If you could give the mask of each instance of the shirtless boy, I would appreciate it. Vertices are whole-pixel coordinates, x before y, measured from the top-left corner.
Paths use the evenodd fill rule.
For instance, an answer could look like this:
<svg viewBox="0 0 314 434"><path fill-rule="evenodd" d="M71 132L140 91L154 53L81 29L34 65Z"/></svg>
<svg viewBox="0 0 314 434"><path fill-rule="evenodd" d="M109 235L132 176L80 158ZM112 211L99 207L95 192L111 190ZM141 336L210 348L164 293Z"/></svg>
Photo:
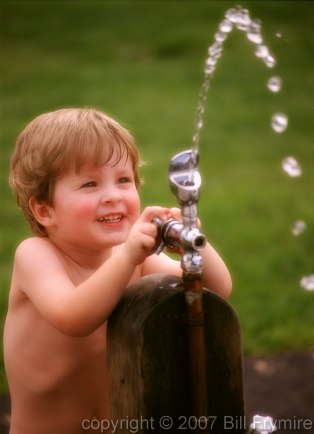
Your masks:
<svg viewBox="0 0 314 434"><path fill-rule="evenodd" d="M103 113L92 109L63 109L36 117L20 134L11 161L10 181L14 194L35 235L21 242L16 251L4 336L5 363L12 403L12 410L10 434L74 434L90 432L82 422L95 418L100 420L109 418L106 361L106 321L128 285L145 275L159 272L181 276L180 263L163 254L157 255L151 254L155 245L156 227L151 221L155 215L162 220L172 217L179 218L179 210L150 205L141 212L139 194L140 179L138 173L140 158L132 137L123 127ZM224 297L228 297L231 291L231 279L225 264L213 248L208 244L202 253L204 261L204 285Z"/></svg>

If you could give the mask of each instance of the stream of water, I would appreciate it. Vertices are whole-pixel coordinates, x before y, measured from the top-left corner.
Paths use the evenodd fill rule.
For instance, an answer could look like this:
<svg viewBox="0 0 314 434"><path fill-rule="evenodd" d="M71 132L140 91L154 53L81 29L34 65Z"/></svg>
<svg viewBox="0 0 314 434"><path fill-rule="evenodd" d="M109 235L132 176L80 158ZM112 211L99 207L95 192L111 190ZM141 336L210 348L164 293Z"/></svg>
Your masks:
<svg viewBox="0 0 314 434"><path fill-rule="evenodd" d="M196 110L194 132L192 139L192 147L193 163L191 166L191 182L193 179L193 171L196 165L199 149L200 135L202 128L207 96L217 64L223 53L224 43L231 32L236 29L245 33L247 38L253 45L255 49L253 54L265 64L267 68L272 69L276 64L276 60L263 40L261 29L261 23L259 19L252 19L247 9L237 6L226 11L224 18L220 23L217 31L214 36L214 43L209 46L204 68L204 77L199 94L198 102ZM302 168L296 159L292 156L286 156L282 162L282 168L289 177L295 178L302 175ZM280 134L284 133L288 126L288 118L286 114L282 112L277 112L272 115L270 122L271 127L275 133ZM274 75L267 80L267 87L270 92L277 93L282 89L283 81L280 76ZM301 277L300 286L306 290L314 290L314 274ZM299 236L306 230L306 222L299 220L292 225L292 235ZM277 38L282 37L281 33L276 33Z"/></svg>

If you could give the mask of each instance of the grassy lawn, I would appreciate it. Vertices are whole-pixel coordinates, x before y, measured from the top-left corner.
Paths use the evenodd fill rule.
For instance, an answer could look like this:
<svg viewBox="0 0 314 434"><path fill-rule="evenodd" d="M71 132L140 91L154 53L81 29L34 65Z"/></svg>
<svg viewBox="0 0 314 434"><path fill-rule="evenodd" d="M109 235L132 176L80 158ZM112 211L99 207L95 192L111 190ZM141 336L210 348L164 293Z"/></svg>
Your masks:
<svg viewBox="0 0 314 434"><path fill-rule="evenodd" d="M304 1L242 1L241 5L248 8L252 17L262 19L264 40L278 61L274 69L269 69L254 56L254 48L242 32L234 30L227 41L209 92L200 145L200 168L203 180L202 195L199 206L204 231L229 265L234 280L234 291L230 300L239 315L242 326L245 354L259 354L287 350L314 348L314 330L313 325L314 293L300 288L301 276L314 274L314 147L313 99L314 95L314 3ZM143 205L152 204L176 205L168 187L167 170L170 159L174 154L191 146L196 105L203 76L203 66L208 47L226 10L238 3L229 1L1 1L0 52L1 59L0 82L0 184L1 202L0 225L0 317L3 324L13 256L17 243L30 233L13 201L7 182L9 158L17 135L27 122L40 113L67 106L94 106L107 112L119 120L134 133L144 160L151 162L142 169L146 182L142 190ZM292 154L301 164L303 175L298 178L290 178L281 168L282 160ZM283 134L274 133L270 126L271 116L278 111L283 112L289 117L289 126ZM265 83L274 74L283 78L283 90L277 94L270 93ZM296 220L304 220L307 226L303 234L295 238L290 229Z"/></svg>

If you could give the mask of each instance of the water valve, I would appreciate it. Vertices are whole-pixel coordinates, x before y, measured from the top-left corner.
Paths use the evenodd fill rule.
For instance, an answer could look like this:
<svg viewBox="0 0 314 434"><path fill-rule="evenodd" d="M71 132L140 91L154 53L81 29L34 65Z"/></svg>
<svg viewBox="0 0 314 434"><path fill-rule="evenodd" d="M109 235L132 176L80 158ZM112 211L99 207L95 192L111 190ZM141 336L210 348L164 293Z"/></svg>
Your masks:
<svg viewBox="0 0 314 434"><path fill-rule="evenodd" d="M200 252L206 245L206 237L199 230L197 226L198 221L197 204L200 196L201 178L198 168L198 153L192 150L188 150L175 155L171 160L169 168L169 180L171 189L176 197L181 208L182 222L173 219L163 222L157 218L152 219L158 228L157 246L156 253L160 253L164 247L177 248L181 249L182 255L182 267L185 272L196 273L200 273L202 266L202 260Z"/></svg>

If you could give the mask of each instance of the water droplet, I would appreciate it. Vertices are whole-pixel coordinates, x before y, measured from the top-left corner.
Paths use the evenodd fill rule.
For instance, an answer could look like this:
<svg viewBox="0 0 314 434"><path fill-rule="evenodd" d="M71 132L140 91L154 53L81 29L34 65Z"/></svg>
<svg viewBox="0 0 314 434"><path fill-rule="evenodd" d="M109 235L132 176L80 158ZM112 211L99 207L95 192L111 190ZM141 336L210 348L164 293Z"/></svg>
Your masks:
<svg viewBox="0 0 314 434"><path fill-rule="evenodd" d="M302 170L299 164L296 160L295 158L290 156L290 157L285 158L282 163L282 167L285 172L291 177L297 177L301 176L302 172Z"/></svg>
<svg viewBox="0 0 314 434"><path fill-rule="evenodd" d="M204 70L206 75L212 74L214 72L217 61L218 60L212 57L208 57L210 58L206 59L205 65L205 69Z"/></svg>
<svg viewBox="0 0 314 434"><path fill-rule="evenodd" d="M267 86L270 91L276 93L280 91L282 87L282 81L281 77L277 76L270 77L267 83Z"/></svg>
<svg viewBox="0 0 314 434"><path fill-rule="evenodd" d="M197 123L196 127L200 130L203 126L203 121L201 120L200 119Z"/></svg>
<svg viewBox="0 0 314 434"><path fill-rule="evenodd" d="M268 434L273 432L277 430L276 425L272 417L268 416L254 415L253 417L253 421L250 426L251 429L256 433L264 434Z"/></svg>
<svg viewBox="0 0 314 434"><path fill-rule="evenodd" d="M305 276L301 278L300 282L300 286L304 289L310 291L314 291L314 274L306 276Z"/></svg>
<svg viewBox="0 0 314 434"><path fill-rule="evenodd" d="M261 28L261 24L260 20L252 20L247 33L247 38L252 42L256 44L261 44L263 40L262 41Z"/></svg>
<svg viewBox="0 0 314 434"><path fill-rule="evenodd" d="M212 66L216 65L218 59L217 59L214 57L208 57L208 59L206 59L206 65L208 66Z"/></svg>
<svg viewBox="0 0 314 434"><path fill-rule="evenodd" d="M218 42L222 42L227 38L227 34L224 32L220 31L216 33L215 36L215 40Z"/></svg>
<svg viewBox="0 0 314 434"><path fill-rule="evenodd" d="M273 68L275 66L276 62L275 58L271 55L270 54L268 55L264 58L263 59L263 60L265 64L268 68Z"/></svg>
<svg viewBox="0 0 314 434"><path fill-rule="evenodd" d="M224 33L228 33L232 31L233 26L232 22L227 19L226 19L222 21L219 26L219 30Z"/></svg>
<svg viewBox="0 0 314 434"><path fill-rule="evenodd" d="M267 57L269 54L269 50L267 46L263 45L258 45L256 49L255 54L256 56L263 59Z"/></svg>
<svg viewBox="0 0 314 434"><path fill-rule="evenodd" d="M208 76L213 74L215 70L215 67L214 66L206 65L204 69L205 74Z"/></svg>
<svg viewBox="0 0 314 434"><path fill-rule="evenodd" d="M305 221L299 220L295 222L292 227L292 231L293 235L297 236L300 235L305 231L306 227L306 223L304 222Z"/></svg>
<svg viewBox="0 0 314 434"><path fill-rule="evenodd" d="M238 14L238 9L234 8L228 9L225 15L226 19L233 23L236 23Z"/></svg>
<svg viewBox="0 0 314 434"><path fill-rule="evenodd" d="M237 12L236 27L240 30L244 31L248 31L251 21L248 10L239 8Z"/></svg>
<svg viewBox="0 0 314 434"><path fill-rule="evenodd" d="M218 58L221 56L223 49L222 44L217 41L209 47L208 52L209 56L213 57Z"/></svg>
<svg viewBox="0 0 314 434"><path fill-rule="evenodd" d="M259 34L257 34L250 32L248 33L247 34L247 38L252 42L256 44L261 44L262 42L262 36Z"/></svg>
<svg viewBox="0 0 314 434"><path fill-rule="evenodd" d="M277 133L283 133L286 129L288 125L288 119L286 115L282 113L275 113L272 117L271 122L271 126L273 130Z"/></svg>

